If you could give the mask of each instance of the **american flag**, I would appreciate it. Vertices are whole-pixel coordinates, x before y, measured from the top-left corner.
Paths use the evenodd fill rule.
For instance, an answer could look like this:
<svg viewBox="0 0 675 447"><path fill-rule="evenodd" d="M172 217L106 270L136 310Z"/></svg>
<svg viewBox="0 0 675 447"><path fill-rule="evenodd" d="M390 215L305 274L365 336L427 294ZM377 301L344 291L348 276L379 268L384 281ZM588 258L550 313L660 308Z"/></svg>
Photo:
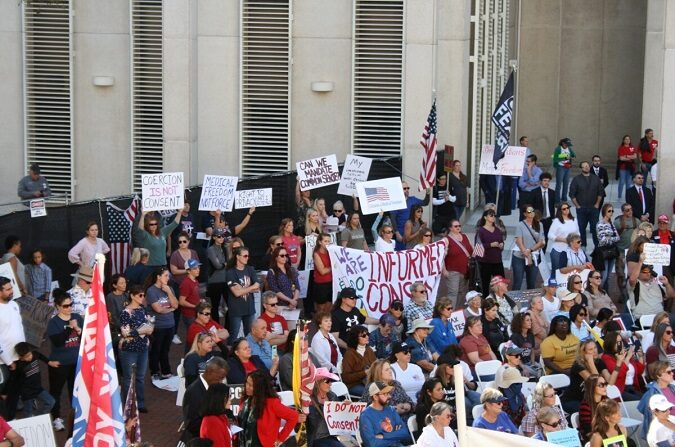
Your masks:
<svg viewBox="0 0 675 447"><path fill-rule="evenodd" d="M473 252L473 256L477 258L483 258L485 254L485 250L483 245L479 238L476 236Z"/></svg>
<svg viewBox="0 0 675 447"><path fill-rule="evenodd" d="M141 440L141 433L140 420L137 401L136 388L136 376L137 372L135 366L133 366L133 370L124 408L124 419L126 422L135 418L136 422L132 429L126 432L126 441L128 444L140 442Z"/></svg>
<svg viewBox="0 0 675 447"><path fill-rule="evenodd" d="M386 200L390 200L390 197L386 188L382 187L376 187L374 188L364 188L365 193L367 198L367 202L381 201Z"/></svg>
<svg viewBox="0 0 675 447"><path fill-rule="evenodd" d="M420 179L419 189L422 190L434 187L436 173L436 167L437 159L436 155L437 137L437 126L436 103L434 99L423 133L422 132L420 143L424 149Z"/></svg>
<svg viewBox="0 0 675 447"><path fill-rule="evenodd" d="M112 342L102 284L102 274L104 267L105 258L99 254L94 268L93 281L91 286L92 294L85 314L76 372L72 405L75 410L72 444L75 447L117 447L126 446L120 392L112 346Z"/></svg>
<svg viewBox="0 0 675 447"><path fill-rule="evenodd" d="M131 228L138 212L138 200L135 198L126 210L120 209L111 202L106 202L106 208L108 223L108 238L110 243L111 253L111 260L112 274L119 273L123 273L129 264L131 252L131 247L130 243L131 237Z"/></svg>

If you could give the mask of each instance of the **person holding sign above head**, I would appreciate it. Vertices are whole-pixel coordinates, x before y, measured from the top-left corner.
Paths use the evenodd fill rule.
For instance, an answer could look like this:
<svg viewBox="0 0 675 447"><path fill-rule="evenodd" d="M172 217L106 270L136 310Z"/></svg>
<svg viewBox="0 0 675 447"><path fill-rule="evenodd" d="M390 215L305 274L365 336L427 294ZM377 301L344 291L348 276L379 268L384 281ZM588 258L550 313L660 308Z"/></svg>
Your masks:
<svg viewBox="0 0 675 447"><path fill-rule="evenodd" d="M361 415L359 430L365 447L398 447L409 445L411 439L406 424L397 413L389 404L391 396L392 387L386 385L382 382L374 382L369 386L368 390L373 402L365 409Z"/></svg>
<svg viewBox="0 0 675 447"><path fill-rule="evenodd" d="M413 206L418 205L423 207L428 205L431 198L431 189L427 190L424 200L422 200L414 196L410 197L410 188L407 182L402 181L402 185L404 196L406 200L406 208L389 212L392 220L396 228L395 236L396 240L396 250L402 250L406 248L406 241L404 236L405 232L405 225L408 219L410 218Z"/></svg>
<svg viewBox="0 0 675 447"><path fill-rule="evenodd" d="M206 215L204 222L204 229L206 234L210 237L212 237L215 230L219 229L223 231L225 245L229 242L231 238L240 234L250 222L252 216L256 211L255 207L250 207L243 219L241 223L237 225L232 229L226 219L225 219L221 210L211 211ZM180 213L179 211L178 222L180 222Z"/></svg>
<svg viewBox="0 0 675 447"><path fill-rule="evenodd" d="M144 210L139 220L136 235L139 247L149 249L150 255L148 265L152 267L166 266L167 248L167 239L178 225L181 217L182 209L178 210L174 221L160 229L160 219L156 215L152 217L146 218L148 211Z"/></svg>
<svg viewBox="0 0 675 447"><path fill-rule="evenodd" d="M605 399L597 404L595 417L593 418L592 431L590 439L590 447L613 447L617 445L625 447L635 445L633 439L629 439L625 428L621 423L621 411L618 403L611 399Z"/></svg>
<svg viewBox="0 0 675 447"><path fill-rule="evenodd" d="M377 229L382 219L384 213L381 209L371 228L371 232L373 236L373 240L375 241L375 252L384 252L395 251L394 229L387 220L378 231Z"/></svg>

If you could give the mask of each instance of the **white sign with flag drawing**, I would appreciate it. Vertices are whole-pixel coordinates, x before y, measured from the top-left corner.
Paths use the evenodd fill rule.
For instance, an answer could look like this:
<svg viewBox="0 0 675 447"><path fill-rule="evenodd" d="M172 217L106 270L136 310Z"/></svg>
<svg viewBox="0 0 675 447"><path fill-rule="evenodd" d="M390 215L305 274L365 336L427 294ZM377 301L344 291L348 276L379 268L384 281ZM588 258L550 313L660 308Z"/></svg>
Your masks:
<svg viewBox="0 0 675 447"><path fill-rule="evenodd" d="M479 174L494 175L517 176L521 176L523 172L527 148L518 146L509 146L505 153L505 157L498 162L496 170L493 163L494 145L487 144L482 147L479 170Z"/></svg>
<svg viewBox="0 0 675 447"><path fill-rule="evenodd" d="M348 154L345 161L338 189L338 194L350 196L357 194L356 185L359 183L367 181L372 162L372 159L355 155Z"/></svg>
<svg viewBox="0 0 675 447"><path fill-rule="evenodd" d="M364 215L379 213L381 211L389 211L403 209L407 207L406 201L400 178L394 177L390 178L382 179L359 183L356 185L361 208Z"/></svg>

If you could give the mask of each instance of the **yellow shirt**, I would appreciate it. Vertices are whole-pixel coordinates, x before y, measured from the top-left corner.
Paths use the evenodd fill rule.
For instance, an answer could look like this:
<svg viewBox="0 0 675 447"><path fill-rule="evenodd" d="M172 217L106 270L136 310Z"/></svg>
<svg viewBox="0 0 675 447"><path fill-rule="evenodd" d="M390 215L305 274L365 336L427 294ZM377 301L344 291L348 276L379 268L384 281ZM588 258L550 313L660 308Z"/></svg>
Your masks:
<svg viewBox="0 0 675 447"><path fill-rule="evenodd" d="M564 340L559 339L556 335L549 336L542 341L541 346L541 356L545 359L551 359L560 369L570 369L574 362L578 351L580 341L576 336L569 334ZM547 373L550 374L554 372L547 368Z"/></svg>

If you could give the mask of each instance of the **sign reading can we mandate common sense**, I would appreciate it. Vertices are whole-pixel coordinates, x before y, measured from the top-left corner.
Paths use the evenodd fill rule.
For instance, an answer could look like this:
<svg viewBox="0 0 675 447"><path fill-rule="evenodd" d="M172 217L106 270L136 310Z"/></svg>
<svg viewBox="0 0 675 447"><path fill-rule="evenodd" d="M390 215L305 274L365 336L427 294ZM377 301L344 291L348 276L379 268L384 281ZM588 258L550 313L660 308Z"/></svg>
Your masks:
<svg viewBox="0 0 675 447"><path fill-rule="evenodd" d="M298 162L297 161L296 166L300 190L304 191L338 183L340 182L340 174L335 154Z"/></svg>

